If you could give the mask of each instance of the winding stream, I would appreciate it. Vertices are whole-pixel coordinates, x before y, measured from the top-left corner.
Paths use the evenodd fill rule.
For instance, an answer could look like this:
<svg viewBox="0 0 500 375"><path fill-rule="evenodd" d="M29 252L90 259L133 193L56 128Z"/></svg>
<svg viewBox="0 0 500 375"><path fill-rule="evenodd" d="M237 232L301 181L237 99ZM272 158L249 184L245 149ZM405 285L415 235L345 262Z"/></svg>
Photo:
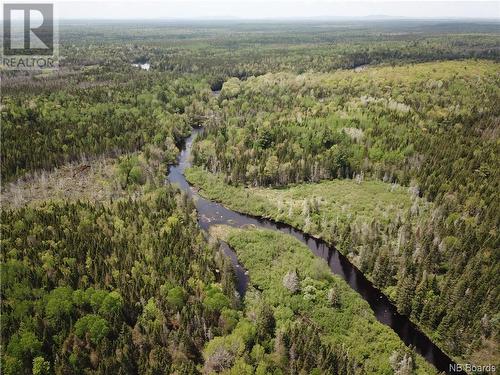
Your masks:
<svg viewBox="0 0 500 375"><path fill-rule="evenodd" d="M333 273L341 277L369 303L378 321L392 328L406 345L411 346L429 362L439 370L450 374L461 373L450 371L450 365L455 363L406 317L398 313L396 308L391 302L381 291L374 287L370 281L338 251L321 240L312 237L292 227L266 219L254 217L233 211L218 203L205 199L197 194L185 179L184 174L185 169L190 166L190 155L193 141L197 134L203 131L203 128L193 129L192 134L186 140L178 159L178 164L169 168L168 181L177 185L191 197L193 198L197 209L201 228L207 230L213 225L223 224L238 227L245 225L253 225L260 228L278 230L295 237L308 246L313 253L326 261ZM231 258L236 272L238 293L243 296L248 283L248 276L238 262L236 255L227 245L223 245L224 252Z"/></svg>

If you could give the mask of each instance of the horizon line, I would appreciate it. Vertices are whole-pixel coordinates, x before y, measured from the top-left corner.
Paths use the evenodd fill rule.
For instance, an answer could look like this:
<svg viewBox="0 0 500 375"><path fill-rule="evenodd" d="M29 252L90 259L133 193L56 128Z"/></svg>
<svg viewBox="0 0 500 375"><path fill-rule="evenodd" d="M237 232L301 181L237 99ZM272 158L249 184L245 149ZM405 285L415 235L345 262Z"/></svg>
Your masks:
<svg viewBox="0 0 500 375"><path fill-rule="evenodd" d="M54 18L58 21L147 21L333 21L337 20L379 21L391 21L396 20L419 21L449 20L456 21L491 21L500 22L500 17L465 17L453 16L447 17L443 16L439 17L416 17L402 16L371 15L367 16L322 16L300 17L265 17L259 18L232 16L188 17L163 17L159 18L147 17L142 18L138 17L131 18L127 17L120 18L92 17L93 18L86 17L82 18L70 17L64 17Z"/></svg>

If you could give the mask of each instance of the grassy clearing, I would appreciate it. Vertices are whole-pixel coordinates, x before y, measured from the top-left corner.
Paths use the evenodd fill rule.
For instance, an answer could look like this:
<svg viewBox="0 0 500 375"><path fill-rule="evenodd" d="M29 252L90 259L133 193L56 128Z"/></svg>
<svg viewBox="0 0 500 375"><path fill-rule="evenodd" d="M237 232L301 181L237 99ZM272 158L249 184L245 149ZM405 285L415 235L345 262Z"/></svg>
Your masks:
<svg viewBox="0 0 500 375"><path fill-rule="evenodd" d="M249 271L251 286L245 299L246 311L251 311L263 300L272 306L277 324L277 330L299 317L305 317L321 328L322 339L329 343L342 344L349 348L349 353L364 365L367 374L391 374L394 369L389 357L394 353L404 349L404 345L393 331L376 320L368 304L358 295L339 277L331 274L325 261L314 256L307 247L291 236L274 231L253 229L239 229L224 227L214 231L215 234L221 234L235 250L241 263ZM300 282L300 290L292 294L283 284L283 278L289 271L297 271ZM431 374L437 371L422 358L415 355L416 374ZM333 307L328 295L331 290L335 290L339 303Z"/></svg>
<svg viewBox="0 0 500 375"><path fill-rule="evenodd" d="M49 171L39 171L10 183L3 187L1 194L1 201L4 208L16 209L27 205L32 206L39 206L48 201L72 201L105 202L130 197L137 197L155 188L163 178L164 165L150 158L146 158L145 153L138 152L120 156L116 158L99 158L66 164Z"/></svg>
<svg viewBox="0 0 500 375"><path fill-rule="evenodd" d="M416 202L423 214L427 205L423 200L413 198L406 188L374 180L370 180L358 182L346 179L342 180L323 181L319 183L302 184L286 188L258 188L227 185L222 176L209 173L197 166L186 170L186 177L189 182L199 188L202 196L218 201L237 211L269 218L289 224L317 237L321 237L328 242L345 245L345 247L339 246L339 250L350 257L356 264L359 251L346 237L357 231L367 231L375 220L380 227L389 226L396 220L403 219L404 215Z"/></svg>
<svg viewBox="0 0 500 375"><path fill-rule="evenodd" d="M3 207L16 208L26 205L38 205L47 200L72 200L105 201L112 198L116 199L126 195L127 191L122 189L118 179L115 159L104 158L86 162L67 164L48 172L43 171L8 184L4 188L1 195Z"/></svg>

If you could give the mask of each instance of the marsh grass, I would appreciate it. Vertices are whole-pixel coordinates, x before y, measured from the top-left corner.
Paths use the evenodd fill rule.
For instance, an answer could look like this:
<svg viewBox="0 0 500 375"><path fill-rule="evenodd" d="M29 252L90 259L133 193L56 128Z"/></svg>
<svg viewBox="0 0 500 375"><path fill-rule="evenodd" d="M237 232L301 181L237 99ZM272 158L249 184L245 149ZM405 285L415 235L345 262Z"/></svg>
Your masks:
<svg viewBox="0 0 500 375"><path fill-rule="evenodd" d="M322 333L322 340L349 348L349 353L357 360L362 363L367 374L384 374L393 373L389 358L393 353L404 348L404 344L390 328L378 322L368 304L339 277L331 274L325 261L314 256L307 247L291 236L275 231L256 229L238 229L225 226L216 227L215 232L223 235L231 247L235 250L242 265L248 270L250 278L250 288L245 299L246 310L251 311L263 300L272 306L277 323L277 330L299 317L306 317L319 327ZM293 294L283 286L283 279L287 272L294 270L298 273L300 284L300 290ZM436 370L421 357L416 355L417 374L434 374ZM338 305L332 306L327 294L333 289L340 299Z"/></svg>

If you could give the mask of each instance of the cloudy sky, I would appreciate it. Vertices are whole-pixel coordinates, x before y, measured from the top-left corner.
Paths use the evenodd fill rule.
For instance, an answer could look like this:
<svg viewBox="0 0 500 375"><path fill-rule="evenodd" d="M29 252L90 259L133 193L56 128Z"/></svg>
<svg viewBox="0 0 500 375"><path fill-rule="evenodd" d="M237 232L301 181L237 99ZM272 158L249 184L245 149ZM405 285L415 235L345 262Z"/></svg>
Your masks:
<svg viewBox="0 0 500 375"><path fill-rule="evenodd" d="M305 0L167 0L147 1L135 0L105 1L91 0L85 1L55 0L57 13L60 19L83 19L87 18L108 19L226 19L262 19L351 17L386 16L401 17L424 18L495 18L500 21L500 0L494 1L435 1L423 0L417 1L409 0L385 1L373 0L369 1ZM13 0L6 0L6 2L20 2Z"/></svg>

